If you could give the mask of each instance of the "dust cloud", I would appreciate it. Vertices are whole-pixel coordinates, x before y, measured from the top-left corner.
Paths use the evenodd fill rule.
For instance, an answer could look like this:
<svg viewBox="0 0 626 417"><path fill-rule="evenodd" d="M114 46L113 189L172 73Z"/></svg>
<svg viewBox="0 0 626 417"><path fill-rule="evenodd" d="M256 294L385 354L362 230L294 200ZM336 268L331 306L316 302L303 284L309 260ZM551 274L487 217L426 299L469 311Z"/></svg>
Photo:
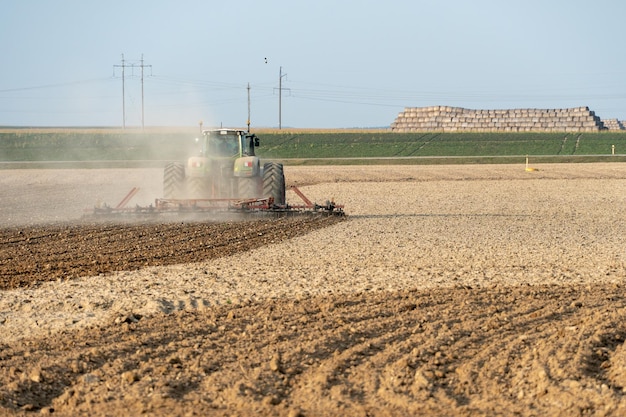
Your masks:
<svg viewBox="0 0 626 417"><path fill-rule="evenodd" d="M0 191L3 197L0 201L0 226L6 226L75 221L79 221L95 207L116 207L133 188L139 188L138 192L128 203L128 207L153 205L156 198L163 197L163 167L170 161L184 161L190 156L199 154L199 145L194 138L202 136L199 127L185 128L113 129L13 129L3 132L3 142L0 148Z"/></svg>
<svg viewBox="0 0 626 417"><path fill-rule="evenodd" d="M0 226L5 227L9 226L78 221L82 220L86 214L93 212L93 208L105 204L115 207L134 186L140 190L128 204L148 205L154 204L154 200L162 195L162 172L161 168L141 169L128 169L84 169L4 170L0 179L0 187L3 197L0 201Z"/></svg>

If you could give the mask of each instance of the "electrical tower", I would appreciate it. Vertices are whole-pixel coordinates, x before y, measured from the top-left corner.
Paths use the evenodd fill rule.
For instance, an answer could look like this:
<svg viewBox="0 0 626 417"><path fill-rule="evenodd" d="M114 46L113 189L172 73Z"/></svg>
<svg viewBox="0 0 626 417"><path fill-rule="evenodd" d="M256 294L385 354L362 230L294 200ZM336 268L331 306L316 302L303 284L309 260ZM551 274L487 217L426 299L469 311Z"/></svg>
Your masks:
<svg viewBox="0 0 626 417"><path fill-rule="evenodd" d="M122 127L124 130L126 126L125 105L125 69L130 67L132 71L136 67L141 68L141 121L142 131L144 128L144 68L152 68L152 65L148 65L144 64L143 53L139 62L129 62L124 60L124 53L122 56L121 65L114 65L114 68L122 68L122 114Z"/></svg>
<svg viewBox="0 0 626 417"><path fill-rule="evenodd" d="M247 123L247 131L250 132L250 122L251 124L250 116L251 118L250 111L250 84L248 81L247 88L247 108L248 112Z"/></svg>
<svg viewBox="0 0 626 417"><path fill-rule="evenodd" d="M282 127L282 78L288 74L282 74L282 65L279 70L279 131Z"/></svg>
<svg viewBox="0 0 626 417"><path fill-rule="evenodd" d="M291 90L288 88L283 88L282 85L282 80L284 76L285 78L287 74L283 74L282 71L282 65L279 69L279 88L278 86L279 94L279 121L278 125L279 131L282 127L282 90Z"/></svg>

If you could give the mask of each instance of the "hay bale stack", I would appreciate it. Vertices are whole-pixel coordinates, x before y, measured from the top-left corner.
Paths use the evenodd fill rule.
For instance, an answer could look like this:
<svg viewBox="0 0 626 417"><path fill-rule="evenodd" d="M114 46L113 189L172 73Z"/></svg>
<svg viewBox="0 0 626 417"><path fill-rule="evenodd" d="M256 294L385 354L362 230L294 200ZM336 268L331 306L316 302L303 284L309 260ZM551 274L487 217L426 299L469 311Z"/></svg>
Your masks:
<svg viewBox="0 0 626 417"><path fill-rule="evenodd" d="M406 107L391 125L392 131L403 132L435 131L446 132L466 131L473 132L510 132L541 131L545 132L558 131L573 132L598 131L604 129L604 125L599 117L587 107L580 107L564 109L515 109L493 110L474 110L457 107L441 106L432 106L428 107Z"/></svg>
<svg viewBox="0 0 626 417"><path fill-rule="evenodd" d="M625 130L625 128L623 122L615 118L616 119L603 119L602 121L605 128L609 130Z"/></svg>

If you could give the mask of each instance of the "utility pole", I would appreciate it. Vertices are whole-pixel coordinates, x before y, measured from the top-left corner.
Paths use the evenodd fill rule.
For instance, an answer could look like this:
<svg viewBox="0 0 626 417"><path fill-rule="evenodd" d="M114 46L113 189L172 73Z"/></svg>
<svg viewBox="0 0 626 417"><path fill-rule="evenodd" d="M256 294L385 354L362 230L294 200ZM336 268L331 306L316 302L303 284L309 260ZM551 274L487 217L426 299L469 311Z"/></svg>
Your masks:
<svg viewBox="0 0 626 417"><path fill-rule="evenodd" d="M251 117L250 112L250 85L248 81L247 88L247 102L248 110L247 127L247 131L250 132L250 121Z"/></svg>
<svg viewBox="0 0 626 417"><path fill-rule="evenodd" d="M282 79L288 74L282 74L282 65L279 70L279 130L283 129L282 128Z"/></svg>
<svg viewBox="0 0 626 417"><path fill-rule="evenodd" d="M141 68L141 117L142 131L144 128L144 68L149 67L151 69L152 65L145 65L142 53L140 63L138 66L136 63L128 63L124 58L124 54L122 54L122 58L121 65L114 65L114 68L121 67L122 71L122 110L123 114L122 127L124 130L126 126L125 123L126 118L125 115L125 68L129 67L132 69L137 66Z"/></svg>
<svg viewBox="0 0 626 417"><path fill-rule="evenodd" d="M146 67L144 64L143 53L141 56L141 66L140 64L141 70L141 100L142 106L141 110L141 114L142 132L144 129L144 67ZM146 66L151 68L151 64Z"/></svg>
<svg viewBox="0 0 626 417"><path fill-rule="evenodd" d="M122 69L122 111L123 115L122 120L122 128L125 129L125 68L126 66L124 58L124 54L121 54L122 58L121 65L114 65L114 68L119 67L123 68Z"/></svg>

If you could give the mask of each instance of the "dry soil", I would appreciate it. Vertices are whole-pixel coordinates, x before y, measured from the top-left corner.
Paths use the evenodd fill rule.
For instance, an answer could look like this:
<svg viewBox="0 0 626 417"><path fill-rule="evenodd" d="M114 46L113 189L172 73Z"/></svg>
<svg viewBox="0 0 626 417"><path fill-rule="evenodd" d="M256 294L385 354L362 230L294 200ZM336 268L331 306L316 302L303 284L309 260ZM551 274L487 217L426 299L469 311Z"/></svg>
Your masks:
<svg viewBox="0 0 626 417"><path fill-rule="evenodd" d="M132 186L142 187L134 202L148 205L161 191L159 170L8 170L0 172L0 288L0 415L54 414L59 415L281 415L290 416L447 415L624 415L626 378L626 165L620 164L537 165L538 171L527 172L522 165L350 167L286 167L288 184L296 184L314 201L334 200L345 205L347 218L260 219L252 221L167 219L140 223L84 218L85 210L105 202L116 204Z"/></svg>

